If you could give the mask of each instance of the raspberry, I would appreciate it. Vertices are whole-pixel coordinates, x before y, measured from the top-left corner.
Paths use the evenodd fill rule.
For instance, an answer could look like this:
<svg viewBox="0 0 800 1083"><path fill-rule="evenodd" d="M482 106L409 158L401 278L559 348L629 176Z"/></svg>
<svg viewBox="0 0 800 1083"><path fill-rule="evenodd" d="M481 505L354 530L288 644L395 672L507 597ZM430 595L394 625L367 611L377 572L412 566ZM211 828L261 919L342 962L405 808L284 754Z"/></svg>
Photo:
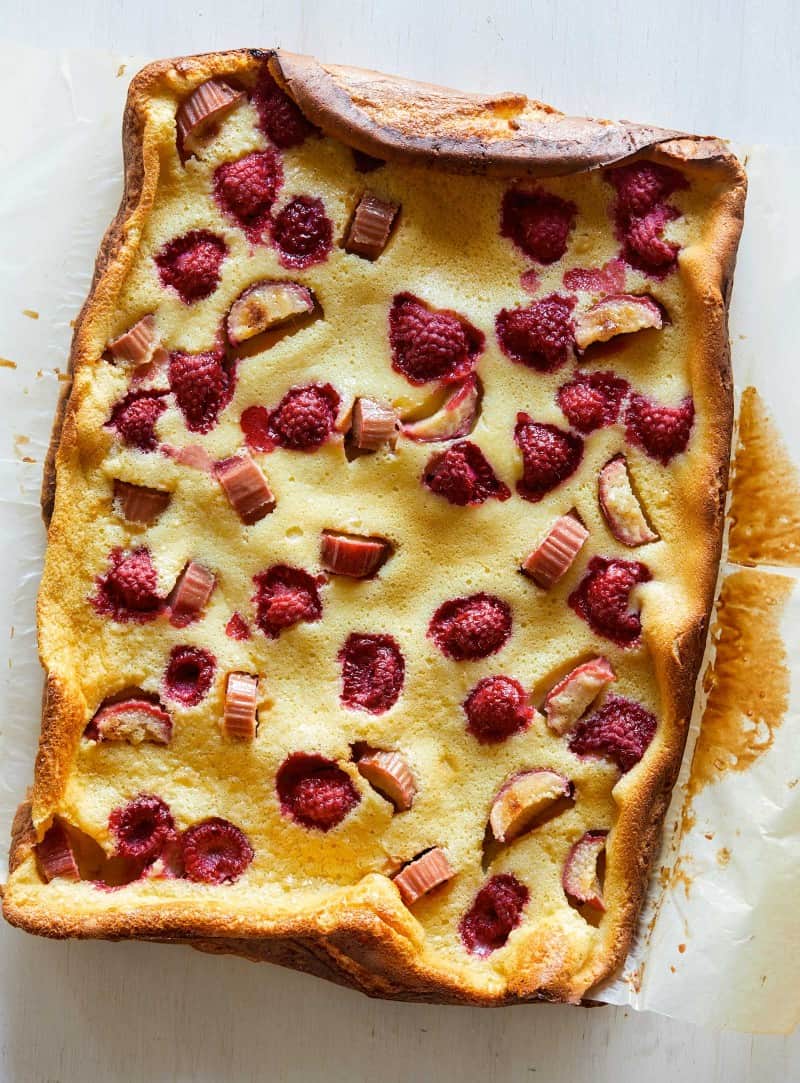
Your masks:
<svg viewBox="0 0 800 1083"><path fill-rule="evenodd" d="M171 651L168 665L164 677L164 690L167 697L189 707L197 705L209 691L214 676L216 665L215 657L208 651L194 646L176 646Z"/></svg>
<svg viewBox="0 0 800 1083"><path fill-rule="evenodd" d="M627 262L636 268L654 276L661 277L675 267L680 246L676 243L663 240L663 230L668 222L680 216L673 207L661 205L649 212L644 217L631 219L625 228L623 234L623 253Z"/></svg>
<svg viewBox="0 0 800 1083"><path fill-rule="evenodd" d="M497 478L491 466L478 446L468 440L453 445L445 451L434 455L427 464L422 480L424 485L456 506L479 505L492 496L504 502L511 494L507 486Z"/></svg>
<svg viewBox="0 0 800 1083"><path fill-rule="evenodd" d="M235 640L244 641L251 638L251 633L248 625L238 612L234 612L225 627L225 632L228 637Z"/></svg>
<svg viewBox="0 0 800 1083"><path fill-rule="evenodd" d="M643 161L638 161L609 170L606 174L606 178L616 189L617 197L615 209L618 217L623 220L646 214L676 191L687 188L689 183L678 171L660 164Z"/></svg>
<svg viewBox="0 0 800 1083"><path fill-rule="evenodd" d="M304 195L295 198L283 208L274 220L272 231L273 239L279 250L281 265L291 268L303 268L326 260L331 247L333 234L332 223L325 213L324 205L321 199Z"/></svg>
<svg viewBox="0 0 800 1083"><path fill-rule="evenodd" d="M523 456L523 477L517 484L517 491L523 498L536 503L574 473L582 459L583 441L581 437L563 431L552 425L536 423L526 414L518 413L514 436Z"/></svg>
<svg viewBox="0 0 800 1083"><path fill-rule="evenodd" d="M575 299L552 294L525 307L511 310L503 309L496 318L495 325L497 337L503 353L516 363L522 364L541 372L551 372L562 366L570 357L574 344L574 324L571 314L575 304Z"/></svg>
<svg viewBox="0 0 800 1083"><path fill-rule="evenodd" d="M520 924L522 911L529 899L529 889L512 874L501 874L491 878L478 892L472 906L463 917L459 925L459 931L466 950L471 954L483 957L505 945L512 930Z"/></svg>
<svg viewBox="0 0 800 1083"><path fill-rule="evenodd" d="M609 371L604 372L578 373L571 381L558 388L556 399L560 408L571 425L580 432L585 434L615 423L618 417L621 405L630 388L629 382Z"/></svg>
<svg viewBox="0 0 800 1083"><path fill-rule="evenodd" d="M481 680L470 693L463 705L468 720L467 729L481 744L498 743L525 729L529 726L533 713L522 685L515 679L504 676L491 676Z"/></svg>
<svg viewBox="0 0 800 1083"><path fill-rule="evenodd" d="M320 755L295 752L283 762L276 775L276 787L282 811L287 816L306 827L326 832L341 822L353 808L359 804L361 797L348 774L333 761Z"/></svg>
<svg viewBox="0 0 800 1083"><path fill-rule="evenodd" d="M632 646L638 641L641 631L640 612L629 609L629 595L635 584L648 582L652 577L648 568L642 563L620 559L608 559L597 556L590 561L587 574L569 597L569 604L579 616L583 618L597 634L607 637L622 647Z"/></svg>
<svg viewBox="0 0 800 1083"><path fill-rule="evenodd" d="M657 718L640 704L619 696L608 696L602 707L579 723L569 741L569 749L579 755L604 754L614 761L624 774L638 763L651 742L657 727Z"/></svg>
<svg viewBox="0 0 800 1083"><path fill-rule="evenodd" d="M278 638L281 631L301 621L314 622L321 618L322 606L318 588L325 580L323 576L315 578L302 569L281 565L276 565L253 577L257 588L253 598L256 609L256 623L268 638Z"/></svg>
<svg viewBox="0 0 800 1083"><path fill-rule="evenodd" d="M611 294L624 292L626 278L624 261L617 259L612 259L599 268L573 268L565 273L563 279L564 287L570 290L581 290L596 294Z"/></svg>
<svg viewBox="0 0 800 1083"><path fill-rule="evenodd" d="M575 205L556 196L540 190L528 192L512 188L503 197L501 215L501 235L507 237L528 256L543 264L550 264L561 258L566 250L569 235L574 226L577 209Z"/></svg>
<svg viewBox="0 0 800 1083"><path fill-rule="evenodd" d="M116 840L116 853L123 858L146 860L152 860L157 857L166 843L175 836L174 820L167 804L160 798L150 794L141 793L125 806L113 810L109 818L109 828Z"/></svg>
<svg viewBox="0 0 800 1083"><path fill-rule="evenodd" d="M223 210L245 230L252 241L258 241L268 224L272 205L281 186L283 175L279 158L273 150L255 152L236 161L227 162L218 167L214 176L214 189L216 198Z"/></svg>
<svg viewBox="0 0 800 1083"><path fill-rule="evenodd" d="M222 239L205 230L193 230L165 244L155 257L163 286L174 288L184 303L189 304L207 297L217 288L220 275L220 267L227 254L227 247Z"/></svg>
<svg viewBox="0 0 800 1083"><path fill-rule="evenodd" d="M270 413L262 406L249 407L243 412L240 422L248 447L257 451L272 451L276 445L288 450L314 451L325 443L334 429L340 404L340 396L330 384L293 387Z"/></svg>
<svg viewBox="0 0 800 1083"><path fill-rule="evenodd" d="M110 616L115 620L145 622L155 619L163 608L163 599L158 593L158 583L156 570L153 565L150 552L146 547L127 552L118 547L111 551L109 558L110 567L106 575L96 578L97 594L90 599L97 613Z"/></svg>
<svg viewBox="0 0 800 1083"><path fill-rule="evenodd" d="M691 396L685 397L677 406L671 407L660 404L639 394L633 394L625 413L626 435L630 442L643 448L649 456L658 460L665 465L676 455L684 451L687 447L694 419L694 404Z"/></svg>
<svg viewBox="0 0 800 1083"><path fill-rule="evenodd" d="M496 597L485 593L479 593L471 596L448 600L437 608L430 622L427 635L432 638L444 655L457 661L482 659L496 652L505 644L511 633L512 623L511 610L507 603Z"/></svg>
<svg viewBox="0 0 800 1083"><path fill-rule="evenodd" d="M470 375L485 344L484 335L455 312L431 309L422 300L408 293L402 293L395 296L389 315L389 334L392 353L392 367L414 385L421 385L434 380L449 383L459 381Z"/></svg>
<svg viewBox="0 0 800 1083"><path fill-rule="evenodd" d="M171 353L169 363L169 381L178 405L184 416L187 428L193 432L207 433L216 424L221 410L229 403L233 393L233 379L223 365L223 357L221 353L214 351L201 354Z"/></svg>
<svg viewBox="0 0 800 1083"><path fill-rule="evenodd" d="M342 689L340 697L343 704L352 709L367 711L372 714L380 714L390 709L397 702L403 686L405 671L404 658L396 641L392 636L351 633L337 655L342 669Z"/></svg>
<svg viewBox="0 0 800 1083"><path fill-rule="evenodd" d="M259 125L266 136L280 148L287 148L301 144L314 129L295 104L279 87L271 75L265 62L252 96L252 100L259 118Z"/></svg>
<svg viewBox="0 0 800 1083"><path fill-rule="evenodd" d="M156 422L166 408L166 403L162 397L151 395L144 395L133 392L128 394L114 406L109 420L106 424L115 429L125 444L143 451L152 451L156 449L158 441L155 429Z"/></svg>
<svg viewBox="0 0 800 1083"><path fill-rule="evenodd" d="M211 817L193 825L186 830L181 839L182 856L186 877L195 882L215 884L230 883L237 879L251 863L254 857L254 852L245 834L231 822L218 817Z"/></svg>

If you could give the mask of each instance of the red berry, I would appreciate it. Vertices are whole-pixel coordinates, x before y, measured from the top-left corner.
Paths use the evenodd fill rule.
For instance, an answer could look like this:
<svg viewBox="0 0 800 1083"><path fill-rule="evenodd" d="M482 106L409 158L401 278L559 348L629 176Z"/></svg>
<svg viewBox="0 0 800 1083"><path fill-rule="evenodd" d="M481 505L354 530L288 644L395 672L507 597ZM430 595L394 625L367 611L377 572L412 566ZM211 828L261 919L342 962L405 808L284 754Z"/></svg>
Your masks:
<svg viewBox="0 0 800 1083"><path fill-rule="evenodd" d="M232 883L247 869L254 857L254 852L247 837L238 827L226 820L218 817L212 817L193 825L186 830L181 839L182 858L186 877L195 882L215 884Z"/></svg>
<svg viewBox="0 0 800 1083"><path fill-rule="evenodd" d="M481 680L470 693L463 705L468 720L467 729L481 744L498 743L527 728L531 721L533 714L524 689L517 680L504 676L491 676Z"/></svg>
<svg viewBox="0 0 800 1083"><path fill-rule="evenodd" d="M512 930L520 924L522 911L529 900L529 889L512 874L501 874L491 878L478 892L472 906L459 923L459 931L466 950L471 954L483 957L504 946Z"/></svg>
<svg viewBox="0 0 800 1083"><path fill-rule="evenodd" d="M563 283L565 288L571 290L582 290L595 294L607 294L622 293L625 289L626 275L624 262L617 258L609 261L599 268L572 268L564 274Z"/></svg>
<svg viewBox="0 0 800 1083"><path fill-rule="evenodd" d="M90 599L96 611L119 621L133 621L144 622L155 619L163 607L163 599L158 593L158 582L156 570L152 563L151 553L146 547L127 552L118 547L111 551L109 558L110 567L106 575L96 578L97 594Z"/></svg>
<svg viewBox="0 0 800 1083"><path fill-rule="evenodd" d="M414 385L421 385L434 380L449 383L459 381L470 375L484 346L485 336L458 314L448 311L431 309L420 299L410 294L404 293L395 296L389 315L389 334L392 353L392 367Z"/></svg>
<svg viewBox="0 0 800 1083"><path fill-rule="evenodd" d="M496 652L505 644L511 633L512 623L511 609L508 604L495 596L484 593L479 593L471 596L448 600L437 608L430 622L427 633L446 656L457 661L482 659Z"/></svg>
<svg viewBox="0 0 800 1083"><path fill-rule="evenodd" d="M597 556L590 561L587 574L569 597L569 604L590 626L598 634L607 637L622 647L632 646L638 641L641 631L641 619L638 611L629 609L629 595L635 585L649 581L652 577L648 568L642 563L621 559L609 559Z"/></svg>
<svg viewBox="0 0 800 1083"><path fill-rule="evenodd" d="M230 402L234 387L233 378L223 365L223 354L214 351L201 354L171 353L169 363L169 381L178 405L184 416L187 428L193 432L205 433L214 427L223 408Z"/></svg>
<svg viewBox="0 0 800 1083"><path fill-rule="evenodd" d="M340 396L330 384L293 387L271 412L260 406L249 407L243 412L240 422L248 447L257 451L272 451L276 445L288 450L313 451L323 445L334 430L340 404Z"/></svg>
<svg viewBox="0 0 800 1083"><path fill-rule="evenodd" d="M551 372L562 366L570 358L574 345L574 323L571 316L575 303L575 298L552 294L525 307L511 310L503 309L496 318L495 324L497 337L503 353L516 363L522 364L541 372Z"/></svg>
<svg viewBox="0 0 800 1083"><path fill-rule="evenodd" d="M259 125L266 136L280 148L287 148L301 144L314 129L295 104L278 86L268 69L265 62L252 96L252 100L258 114Z"/></svg>
<svg viewBox="0 0 800 1083"><path fill-rule="evenodd" d="M566 251L569 235L574 226L577 209L575 205L556 196L540 190L528 191L512 188L505 193L502 203L501 220L501 235L510 238L525 254L543 264L550 264L561 258Z"/></svg>
<svg viewBox="0 0 800 1083"><path fill-rule="evenodd" d="M323 577L314 578L305 570L284 565L276 565L254 576L257 591L252 598L256 608L256 623L268 638L277 638L282 630L302 621L315 622L321 618L322 606L318 587L325 581Z"/></svg>
<svg viewBox="0 0 800 1083"><path fill-rule="evenodd" d="M392 636L351 633L337 655L342 669L342 689L340 697L344 706L378 715L388 710L397 702L403 686L405 671L404 658L396 641Z"/></svg>
<svg viewBox="0 0 800 1083"><path fill-rule="evenodd" d="M251 633L248 625L238 612L234 612L226 625L225 630L227 636L232 639L243 641L251 638Z"/></svg>
<svg viewBox="0 0 800 1083"><path fill-rule="evenodd" d="M214 189L216 197L223 210L239 224L253 241L259 240L269 222L270 210L282 183L283 175L279 158L273 150L255 152L236 161L226 162L218 167L214 176Z"/></svg>
<svg viewBox="0 0 800 1083"><path fill-rule="evenodd" d="M515 430L515 440L522 453L523 461L523 477L517 484L517 491L523 498L536 503L574 473L582 459L583 441L581 437L563 431L552 425L534 422L527 414L519 413Z"/></svg>
<svg viewBox="0 0 800 1083"><path fill-rule="evenodd" d="M109 828L116 840L116 853L124 858L148 861L155 859L165 845L175 834L174 821L168 805L160 798L150 794L141 793L125 806L113 810L109 818Z"/></svg>
<svg viewBox="0 0 800 1083"><path fill-rule="evenodd" d="M155 257L163 286L174 288L184 303L189 304L207 297L216 289L219 282L221 264L228 253L224 240L205 230L193 230L165 244Z"/></svg>
<svg viewBox="0 0 800 1083"><path fill-rule="evenodd" d="M189 707L195 706L203 699L210 689L216 668L216 661L214 655L202 648L187 645L173 647L164 677L164 692L167 697Z"/></svg>
<svg viewBox="0 0 800 1083"><path fill-rule="evenodd" d="M603 372L579 373L571 381L559 387L556 397L559 406L570 424L579 431L584 434L615 423L618 417L621 405L630 388L629 382L610 371Z"/></svg>
<svg viewBox="0 0 800 1083"><path fill-rule="evenodd" d="M678 171L660 164L644 161L637 161L610 170L605 174L606 178L616 189L617 197L615 210L620 220L644 215L666 199L676 191L688 187L688 182Z"/></svg>
<svg viewBox="0 0 800 1083"><path fill-rule="evenodd" d="M497 478L491 466L478 446L469 441L462 441L431 457L426 467L422 480L424 485L456 506L479 505L492 496L504 502L511 494L507 486Z"/></svg>
<svg viewBox="0 0 800 1083"><path fill-rule="evenodd" d="M569 749L579 755L605 755L614 761L624 774L639 762L654 736L657 726L657 718L640 704L619 696L608 696L602 707L579 723L569 741Z"/></svg>
<svg viewBox="0 0 800 1083"><path fill-rule="evenodd" d="M624 228L623 237L623 253L626 259L632 266L649 274L660 277L675 267L680 246L676 243L664 240L663 235L664 228L668 222L680 216L673 207L661 205L649 212L644 217L631 219Z"/></svg>
<svg viewBox="0 0 800 1083"><path fill-rule="evenodd" d="M671 407L660 404L639 394L633 394L625 413L626 435L630 442L643 448L649 456L660 461L665 465L676 455L684 451L687 447L694 419L694 404L691 396L685 397L677 406Z"/></svg>
<svg viewBox="0 0 800 1083"><path fill-rule="evenodd" d="M166 408L166 403L162 397L151 395L144 395L133 392L127 395L115 405L107 425L114 428L126 445L145 451L151 451L156 449L158 442L155 426L158 419Z"/></svg>
<svg viewBox="0 0 800 1083"><path fill-rule="evenodd" d="M339 824L360 801L360 795L348 774L333 761L320 755L297 752L290 755L281 765L276 775L276 787L283 814L306 827L326 831Z"/></svg>
<svg viewBox="0 0 800 1083"><path fill-rule="evenodd" d="M282 209L274 220L272 231L273 239L279 250L281 265L291 268L302 268L325 261L331 248L333 233L333 224L327 216L321 199L304 195L295 198Z"/></svg>

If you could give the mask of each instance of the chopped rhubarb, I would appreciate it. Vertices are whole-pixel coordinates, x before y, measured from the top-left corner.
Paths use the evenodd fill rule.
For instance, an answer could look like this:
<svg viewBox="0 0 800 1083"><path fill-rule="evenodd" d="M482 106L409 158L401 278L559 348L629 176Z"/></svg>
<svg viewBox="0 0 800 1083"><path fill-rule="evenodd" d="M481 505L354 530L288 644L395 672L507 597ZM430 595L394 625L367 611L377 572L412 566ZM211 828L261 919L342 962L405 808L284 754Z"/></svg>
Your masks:
<svg viewBox="0 0 800 1083"><path fill-rule="evenodd" d="M245 97L244 92L237 90L221 79L213 78L200 85L192 93L180 106L176 115L176 122L179 148L185 148L192 152L196 150L196 140L212 123L219 120Z"/></svg>
<svg viewBox="0 0 800 1083"><path fill-rule="evenodd" d="M548 727L556 734L561 735L571 731L585 712L604 689L617 678L609 662L603 657L596 657L576 667L558 682L546 696L543 707Z"/></svg>
<svg viewBox="0 0 800 1083"><path fill-rule="evenodd" d="M603 830L589 830L571 848L567 857L562 875L562 882L565 893L571 900L579 904L588 905L602 911L606 909L603 898L598 868L600 859L605 851L608 831Z"/></svg>
<svg viewBox="0 0 800 1083"><path fill-rule="evenodd" d="M357 398L352 413L351 439L354 446L360 450L377 451L384 444L394 447L397 436L398 419L394 410L375 401L365 398Z"/></svg>
<svg viewBox="0 0 800 1083"><path fill-rule="evenodd" d="M230 673L227 681L223 722L223 731L227 736L247 740L255 739L257 728L257 718L256 714L259 677L241 673Z"/></svg>
<svg viewBox="0 0 800 1083"><path fill-rule="evenodd" d="M226 330L229 343L236 346L266 331L313 311L315 304L313 295L307 287L288 281L265 281L255 283L238 296L231 307L226 320Z"/></svg>
<svg viewBox="0 0 800 1083"><path fill-rule="evenodd" d="M36 855L41 873L48 883L57 878L62 878L75 881L80 879L80 873L69 836L62 822L56 817L48 829L43 838L35 847Z"/></svg>
<svg viewBox="0 0 800 1083"><path fill-rule="evenodd" d="M619 455L609 461L600 472L598 483L598 492L600 508L611 533L616 540L629 547L636 547L659 540L659 535L651 529L640 503L633 489L625 456Z"/></svg>
<svg viewBox="0 0 800 1083"><path fill-rule="evenodd" d="M274 510L276 502L262 471L248 453L244 452L238 456L216 463L214 469L215 474L227 498L245 525L251 525L259 521Z"/></svg>
<svg viewBox="0 0 800 1083"><path fill-rule="evenodd" d="M344 245L346 251L373 261L377 259L386 247L395 220L400 209L398 204L378 199L375 195L367 191L362 196L355 210Z"/></svg>
<svg viewBox="0 0 800 1083"><path fill-rule="evenodd" d="M126 332L108 344L108 349L115 362L131 366L136 368L150 363L154 353L159 344L154 315L149 314L143 317Z"/></svg>
<svg viewBox="0 0 800 1083"><path fill-rule="evenodd" d="M582 523L571 514L557 518L543 540L524 561L521 570L543 589L549 589L563 577L574 562L589 533Z"/></svg>
<svg viewBox="0 0 800 1083"><path fill-rule="evenodd" d="M171 623L177 627L182 627L199 617L213 591L216 579L213 573L197 561L190 561L185 567L174 588L171 599Z"/></svg>
<svg viewBox="0 0 800 1083"><path fill-rule="evenodd" d="M438 886L452 879L455 874L442 848L436 847L420 855L407 864L394 878L394 882L398 889L404 903L409 906Z"/></svg>
<svg viewBox="0 0 800 1083"><path fill-rule="evenodd" d="M123 517L129 522L133 522L149 525L156 521L169 504L171 499L171 493L160 490L125 482L115 478L114 485L114 496Z"/></svg>
<svg viewBox="0 0 800 1083"><path fill-rule="evenodd" d="M150 361L135 368L131 374L130 381L131 391L137 394L149 393L156 394L166 394L171 390L169 379L169 353L163 347L159 346L154 350Z"/></svg>
<svg viewBox="0 0 800 1083"><path fill-rule="evenodd" d="M368 578L374 574L390 555L391 547L387 541L381 538L345 534L328 531L323 531L321 543L321 564L326 571L355 578Z"/></svg>
<svg viewBox="0 0 800 1083"><path fill-rule="evenodd" d="M563 775L553 770L541 768L517 773L505 781L493 801L489 821L495 839L502 843L510 842L534 826L537 819L550 809L560 800L571 797L574 791L574 784Z"/></svg>
<svg viewBox="0 0 800 1083"><path fill-rule="evenodd" d="M365 752L357 761L358 770L371 786L392 803L397 811L405 811L411 808L417 789L413 773L405 757L398 752L378 750Z"/></svg>
<svg viewBox="0 0 800 1083"><path fill-rule="evenodd" d="M123 741L136 745L146 742L161 744L168 744L171 740L173 725L169 713L157 704L141 698L129 698L100 708L85 731L85 736L96 741Z"/></svg>
<svg viewBox="0 0 800 1083"><path fill-rule="evenodd" d="M605 297L580 314L575 321L575 343L582 350L597 342L605 342L617 335L631 333L646 329L662 329L663 320L660 308L650 297L625 294L617 294Z"/></svg>
<svg viewBox="0 0 800 1083"><path fill-rule="evenodd" d="M162 450L180 464L211 474L214 464L206 449L200 445L189 445L182 447L173 447L169 445L162 445Z"/></svg>
<svg viewBox="0 0 800 1083"><path fill-rule="evenodd" d="M403 435L417 442L430 442L456 439L470 434L476 423L481 395L481 388L478 378L473 375L464 381L447 399L439 409L429 416L402 425L401 430Z"/></svg>

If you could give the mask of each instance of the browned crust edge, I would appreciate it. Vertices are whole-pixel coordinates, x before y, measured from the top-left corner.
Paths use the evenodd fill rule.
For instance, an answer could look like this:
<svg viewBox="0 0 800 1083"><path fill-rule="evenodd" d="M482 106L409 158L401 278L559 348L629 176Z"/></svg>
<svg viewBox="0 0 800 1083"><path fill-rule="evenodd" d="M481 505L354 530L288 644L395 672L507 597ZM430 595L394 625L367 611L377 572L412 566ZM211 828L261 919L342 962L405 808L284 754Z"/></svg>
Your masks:
<svg viewBox="0 0 800 1083"><path fill-rule="evenodd" d="M533 989L522 980L506 995L483 994L423 971L417 962L411 927L398 929L396 914L360 905L342 909L335 927L304 919L266 927L234 915L193 913L190 922L166 910L156 916L133 912L80 919L38 907L16 907L6 896L3 913L12 924L49 937L130 937L188 944L206 952L236 954L302 970L379 997L446 1003L497 1004L542 999L576 1002L588 988L618 968L629 950L670 796L681 761L712 607L720 555L733 415L727 312L746 189L743 170L721 142L639 125L569 118L519 95L469 95L350 68L324 67L312 59L276 51L248 50L157 62L143 69L131 83L123 125L125 187L121 205L100 246L90 292L77 321L70 356L70 374L84 352L83 329L98 303L98 293L115 290L128 265L123 256L129 227L156 184L145 163L143 137L148 92L171 74L194 76L196 83L220 70L243 70L255 60L267 58L276 78L322 131L370 155L462 171L541 176L598 168L642 152L688 168L716 170L722 187L713 244L714 267L701 276L707 299L707 332L693 380L706 382L715 416L705 520L709 543L699 611L686 627L656 676L669 708L668 731L657 756L648 757L646 777L639 777L631 809L617 824L617 844L626 859L620 874L630 888L598 964L571 980L556 972L544 987ZM45 698L35 791L58 792L68 750L59 744L55 731L64 718L64 691L50 678ZM53 514L58 457L71 442L69 382L61 393L43 478L42 509L46 524ZM20 806L12 828L11 872L29 856L35 839L30 798ZM370 95L391 121L380 125L355 103L357 98ZM454 118L462 133L441 140L431 136L437 121L452 125ZM410 99L416 106L404 125L396 109ZM497 120L510 125L514 137L497 137ZM482 131L487 116L492 130Z"/></svg>

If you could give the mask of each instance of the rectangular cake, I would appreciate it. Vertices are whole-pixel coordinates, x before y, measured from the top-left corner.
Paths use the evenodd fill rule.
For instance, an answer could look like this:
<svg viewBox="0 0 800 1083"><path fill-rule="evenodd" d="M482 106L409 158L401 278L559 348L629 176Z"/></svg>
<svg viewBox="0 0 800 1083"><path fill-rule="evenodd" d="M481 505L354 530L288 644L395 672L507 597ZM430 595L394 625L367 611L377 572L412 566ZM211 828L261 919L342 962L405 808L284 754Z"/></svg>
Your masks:
<svg viewBox="0 0 800 1083"><path fill-rule="evenodd" d="M152 63L133 79L124 120L125 196L98 254L92 290L79 319L42 491L49 540L38 606L39 650L47 679L34 784L15 821L3 910L9 922L46 937L150 938L281 963L384 997L482 1005L537 999L579 1002L620 965L630 945L685 741L719 568L732 426L732 390L726 316L747 185L740 164L722 141L629 123L572 118L518 94L471 95L275 51L247 50Z"/></svg>

